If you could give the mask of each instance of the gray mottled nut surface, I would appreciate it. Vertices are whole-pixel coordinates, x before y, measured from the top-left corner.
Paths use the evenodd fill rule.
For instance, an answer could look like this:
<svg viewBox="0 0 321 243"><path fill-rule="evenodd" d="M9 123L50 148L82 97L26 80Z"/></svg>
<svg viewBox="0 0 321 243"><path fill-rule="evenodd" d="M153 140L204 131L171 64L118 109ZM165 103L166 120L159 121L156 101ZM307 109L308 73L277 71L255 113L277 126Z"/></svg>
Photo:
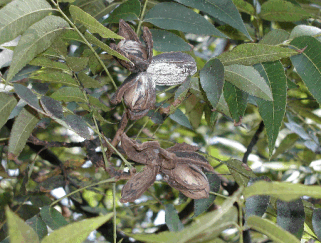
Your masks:
<svg viewBox="0 0 321 243"><path fill-rule="evenodd" d="M183 83L187 78L187 77L195 74L197 70L196 62L191 56L185 53L179 52L171 52L169 53L164 53L153 57L153 59L151 63L146 71L157 85L175 85Z"/></svg>

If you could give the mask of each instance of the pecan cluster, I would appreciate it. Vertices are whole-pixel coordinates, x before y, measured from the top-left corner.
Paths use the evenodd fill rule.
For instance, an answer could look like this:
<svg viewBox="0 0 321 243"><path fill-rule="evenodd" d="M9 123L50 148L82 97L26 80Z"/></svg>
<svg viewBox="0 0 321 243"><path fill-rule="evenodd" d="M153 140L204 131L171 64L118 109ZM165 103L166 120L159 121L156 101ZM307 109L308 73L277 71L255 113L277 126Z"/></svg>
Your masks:
<svg viewBox="0 0 321 243"><path fill-rule="evenodd" d="M121 195L122 195L121 202L132 202L141 196L156 180L156 175L160 173L168 184L172 187L178 190L188 197L195 199L208 198L210 189L208 180L202 169L212 172L215 170L210 166L208 162L204 157L197 153L198 147L185 144L177 144L167 149L163 149L157 141L145 142L141 144L131 139L124 133L121 138L121 146L128 158L138 163L145 164L143 171L133 175L123 187Z"/></svg>
<svg viewBox="0 0 321 243"><path fill-rule="evenodd" d="M164 53L153 57L153 42L152 35L147 26L143 28L143 39L145 43L145 47L142 43L137 35L129 25L124 20L120 20L118 34L126 38L117 44L111 44L111 48L128 58L132 62L129 62L115 58L123 66L133 73L133 74L128 77L115 93L110 102L115 105L121 102L123 97L129 112L129 118L132 120L136 120L146 115L151 108L153 108L156 102L156 85L175 85L183 83L190 75L194 75L197 70L195 60L187 54L179 52Z"/></svg>

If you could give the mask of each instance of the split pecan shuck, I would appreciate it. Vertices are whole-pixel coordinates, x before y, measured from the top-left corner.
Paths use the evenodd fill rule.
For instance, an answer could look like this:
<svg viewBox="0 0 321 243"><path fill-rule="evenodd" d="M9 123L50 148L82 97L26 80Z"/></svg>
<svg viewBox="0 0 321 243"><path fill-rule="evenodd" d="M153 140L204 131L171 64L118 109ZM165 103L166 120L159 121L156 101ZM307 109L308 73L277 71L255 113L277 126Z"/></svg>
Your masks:
<svg viewBox="0 0 321 243"><path fill-rule="evenodd" d="M205 158L197 153L198 148L187 144L177 144L174 146L167 149L162 149L157 141L145 142L141 144L131 139L124 133L121 138L121 146L128 158L138 163L144 164L146 165L142 171L132 176L125 185L122 190L122 195L121 202L132 202L138 198L153 184L156 179L156 175L160 173L168 184L172 187L180 191L185 195L193 199L208 198L210 189L208 180L202 169L212 172L214 172L214 170Z"/></svg>
<svg viewBox="0 0 321 243"><path fill-rule="evenodd" d="M111 47L118 52L129 59L132 63L127 62L116 58L119 63L133 73L137 73L129 76L117 90L111 99L111 103L115 105L121 102L121 99L124 98L125 103L129 111L129 118L132 120L136 120L141 118L146 115L151 108L153 108L156 102L156 85L177 85L183 83L190 76L195 74L197 69L195 60L188 54L180 52L176 52L164 53L153 57L153 42L152 35L147 26L143 28L143 37L145 44L145 46L141 43L138 37L131 27L123 20L120 20L119 27L119 35L123 36L125 39L120 41L118 44L111 44Z"/></svg>

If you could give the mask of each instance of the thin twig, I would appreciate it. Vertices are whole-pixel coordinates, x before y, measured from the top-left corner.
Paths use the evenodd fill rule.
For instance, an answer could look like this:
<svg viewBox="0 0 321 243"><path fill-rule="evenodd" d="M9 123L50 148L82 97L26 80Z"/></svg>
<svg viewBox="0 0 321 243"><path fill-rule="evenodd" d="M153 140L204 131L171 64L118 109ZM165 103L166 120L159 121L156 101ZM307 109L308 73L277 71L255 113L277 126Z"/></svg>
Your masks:
<svg viewBox="0 0 321 243"><path fill-rule="evenodd" d="M247 148L247 150L244 154L242 161L242 162L246 164L248 160L248 158L253 149L254 145L255 146L259 139L259 137L262 132L264 128L264 123L265 122L261 121L258 128L256 132L252 138L250 143Z"/></svg>

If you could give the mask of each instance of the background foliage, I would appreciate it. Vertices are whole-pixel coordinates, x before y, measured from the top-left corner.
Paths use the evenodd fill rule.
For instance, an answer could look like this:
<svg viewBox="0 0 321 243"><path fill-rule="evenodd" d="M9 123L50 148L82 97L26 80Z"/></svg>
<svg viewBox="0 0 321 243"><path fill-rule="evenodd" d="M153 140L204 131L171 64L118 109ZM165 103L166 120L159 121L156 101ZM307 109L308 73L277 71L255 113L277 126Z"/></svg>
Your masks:
<svg viewBox="0 0 321 243"><path fill-rule="evenodd" d="M0 0L0 141L0 242L83 242L93 230L91 241L124 242L195 242L317 242L321 240L320 138L321 66L321 29L320 14L321 2L317 0L209 0L142 1L66 0L57 1L34 0ZM122 38L116 34L120 18L126 20L139 35L142 26L149 27L153 36L155 56L163 52L179 51L186 52L197 61L198 72L181 86L157 87L157 108L141 119L131 122L125 131L131 137L144 141L158 140L164 148L184 142L198 146L218 174L207 174L212 193L208 199L190 200L159 179L136 203L119 203L120 191L126 180L116 181L104 170L103 150L116 133L124 105L111 106L110 97L130 73L117 64L112 56L127 60L108 46ZM111 158L111 163L122 170L128 166L127 161L117 151ZM69 199L57 200L57 188L63 188ZM159 111L161 106L170 106L170 113L164 117ZM184 101L178 105L172 102L178 98ZM165 225L160 220L165 213ZM136 164L136 170L140 170L142 165Z"/></svg>

